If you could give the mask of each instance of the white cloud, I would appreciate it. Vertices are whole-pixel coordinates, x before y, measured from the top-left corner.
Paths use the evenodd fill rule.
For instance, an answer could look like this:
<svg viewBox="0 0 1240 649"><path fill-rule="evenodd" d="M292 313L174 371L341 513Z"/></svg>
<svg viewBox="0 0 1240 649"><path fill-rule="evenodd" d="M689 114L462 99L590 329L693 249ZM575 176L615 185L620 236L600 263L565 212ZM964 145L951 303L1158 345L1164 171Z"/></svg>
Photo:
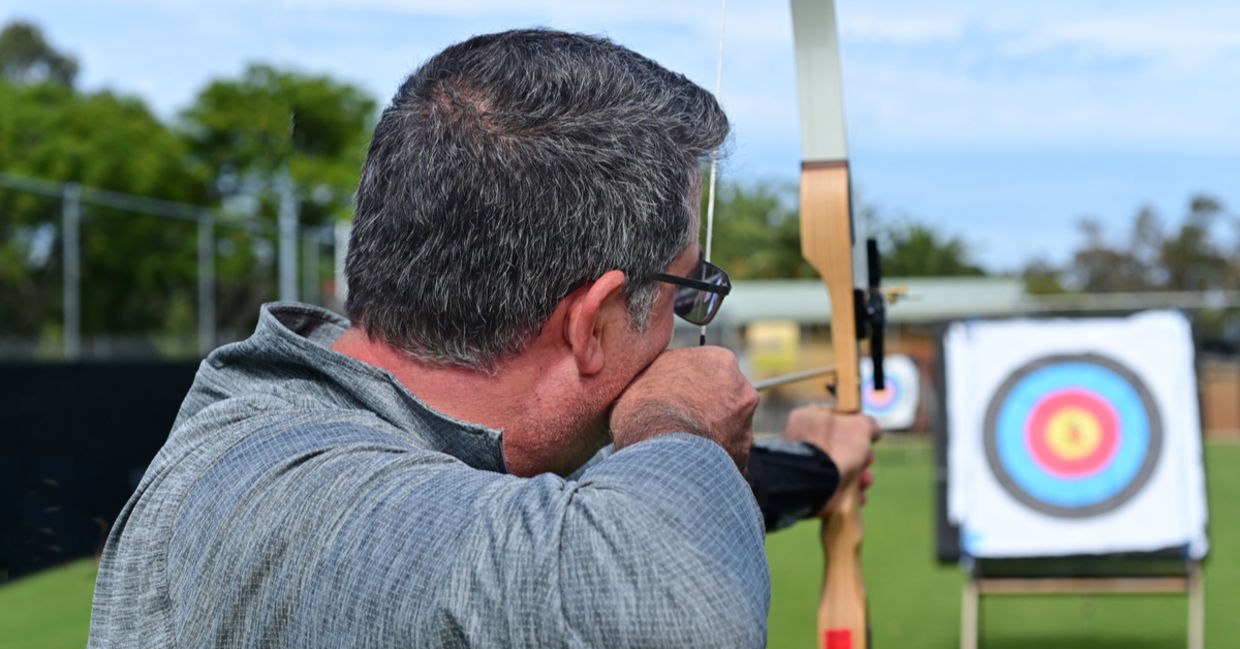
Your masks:
<svg viewBox="0 0 1240 649"><path fill-rule="evenodd" d="M1233 31L1240 22L1240 4L1219 2L1094 4L1086 3L981 3L964 7L961 3L904 5L895 2L846 8L844 20L845 68L850 114L865 135L892 147L934 145L1021 147L1158 147L1182 149L1240 146L1240 110L1236 109L1240 75L1240 43Z"/></svg>

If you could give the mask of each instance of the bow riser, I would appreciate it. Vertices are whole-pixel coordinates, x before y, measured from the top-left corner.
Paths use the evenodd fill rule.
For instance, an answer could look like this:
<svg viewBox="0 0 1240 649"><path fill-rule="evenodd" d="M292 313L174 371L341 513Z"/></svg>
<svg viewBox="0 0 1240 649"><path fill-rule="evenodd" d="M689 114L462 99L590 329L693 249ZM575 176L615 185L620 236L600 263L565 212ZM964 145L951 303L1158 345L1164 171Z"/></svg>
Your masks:
<svg viewBox="0 0 1240 649"><path fill-rule="evenodd" d="M836 410L844 414L861 412L857 321L852 253L855 238L852 229L848 166L846 161L834 162L807 162L802 165L800 198L801 240L803 256L819 274L827 288L831 306L831 331L834 349Z"/></svg>
<svg viewBox="0 0 1240 649"><path fill-rule="evenodd" d="M837 413L860 413L860 385L854 272L851 260L854 237L850 215L849 182L847 162L833 163L808 163L803 165L801 185L802 250L804 256L819 273L827 287L831 305L831 329L836 368L834 387ZM863 534L858 484L854 481L841 486L841 506L822 526L822 542L826 569L818 616L819 637L824 649L865 649L868 645L866 599L860 556Z"/></svg>

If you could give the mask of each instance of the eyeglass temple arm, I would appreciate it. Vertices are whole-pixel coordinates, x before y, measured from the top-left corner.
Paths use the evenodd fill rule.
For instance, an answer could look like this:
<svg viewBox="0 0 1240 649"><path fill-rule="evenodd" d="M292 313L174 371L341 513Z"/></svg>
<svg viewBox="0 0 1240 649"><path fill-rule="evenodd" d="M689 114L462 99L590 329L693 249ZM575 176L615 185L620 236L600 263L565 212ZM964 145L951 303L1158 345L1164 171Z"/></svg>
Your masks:
<svg viewBox="0 0 1240 649"><path fill-rule="evenodd" d="M730 293L731 286L722 286L694 279L660 273L652 273L648 277L661 281L726 296Z"/></svg>

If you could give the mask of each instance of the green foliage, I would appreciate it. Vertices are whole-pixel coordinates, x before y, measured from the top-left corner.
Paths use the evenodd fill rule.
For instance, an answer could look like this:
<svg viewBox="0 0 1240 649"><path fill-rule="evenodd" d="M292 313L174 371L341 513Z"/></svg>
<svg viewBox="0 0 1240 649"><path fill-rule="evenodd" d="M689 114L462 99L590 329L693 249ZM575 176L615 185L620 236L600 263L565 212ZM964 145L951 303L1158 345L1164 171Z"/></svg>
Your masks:
<svg viewBox="0 0 1240 649"><path fill-rule="evenodd" d="M115 95L109 92L81 94L58 84L18 85L0 81L0 168L7 172L51 180L76 182L88 186L183 202L201 201L206 197L198 188L202 181L191 174L184 163L188 150L178 136L155 118L140 99Z"/></svg>
<svg viewBox="0 0 1240 649"><path fill-rule="evenodd" d="M184 142L154 117L140 100L107 93L80 94L61 84L47 83L17 85L0 79L0 170L9 173L183 202L202 202L202 181L185 163L187 152ZM184 225L99 207L82 208L83 330L86 334L161 331L169 301L191 299L195 269L192 230L186 236ZM6 313L5 330L10 335L37 336L47 323L62 317L58 276L60 245L55 245L46 256L38 254L38 241L59 240L61 200L6 188L0 191L0 278L0 312ZM142 255L143 251L161 251L160 255Z"/></svg>
<svg viewBox="0 0 1240 649"><path fill-rule="evenodd" d="M1098 221L1088 218L1082 219L1079 225L1082 241L1061 274L1069 288L1083 292L1177 291L1233 290L1240 287L1240 259L1223 248L1213 232L1226 213L1224 206L1217 200L1207 196L1192 197L1178 230L1168 233L1157 213L1150 208L1143 208L1135 215L1129 232L1117 238L1109 238Z"/></svg>
<svg viewBox="0 0 1240 649"><path fill-rule="evenodd" d="M1063 282L1063 271L1045 259L1035 259L1027 264L1022 273L1022 279L1024 280L1027 292L1034 295L1042 295L1061 294L1066 292Z"/></svg>
<svg viewBox="0 0 1240 649"><path fill-rule="evenodd" d="M1169 231L1153 208L1141 208L1134 217L1128 232L1110 237L1097 220L1086 218L1078 222L1082 240L1066 265L1058 268L1043 260L1029 263L1023 274L1028 292L1035 294L1067 293L1213 292L1221 297L1223 291L1240 290L1240 249L1227 249L1216 232L1222 224L1234 226L1239 222L1218 200L1201 194L1190 199L1187 211L1177 228ZM1240 334L1240 311L1234 308L1196 309L1194 317L1198 332L1207 345L1234 349Z"/></svg>
<svg viewBox="0 0 1240 649"><path fill-rule="evenodd" d="M181 115L182 125L196 161L209 175L208 189L220 200L250 195L264 205L259 214L274 215L274 185L288 172L299 193L301 222L320 225L351 216L350 207L374 118L375 101L361 89L325 77L278 70L267 65L250 65L237 79L217 79L208 84Z"/></svg>
<svg viewBox="0 0 1240 649"><path fill-rule="evenodd" d="M884 274L891 277L950 276L981 276L986 274L983 269L969 261L968 247L964 239L943 234L927 223L908 221L880 229L880 242L885 244L882 248L882 262Z"/></svg>
<svg viewBox="0 0 1240 649"><path fill-rule="evenodd" d="M47 43L40 29L32 23L21 21L12 21L0 31L0 77L14 83L28 83L53 82L72 87L78 70L77 61L71 56L60 52Z"/></svg>
<svg viewBox="0 0 1240 649"><path fill-rule="evenodd" d="M203 88L175 125L162 124L140 99L105 92L80 93L71 88L77 62L51 48L34 25L14 21L0 31L0 172L188 204L220 206L215 235L217 324L226 338L244 336L253 325L258 305L275 297L274 236L279 183L289 183L302 225L326 225L351 217L351 202L375 113L375 101L356 87L326 78L252 64L236 78L214 80ZM144 338L149 351L179 357L191 353L197 306L197 232L195 224L85 203L81 211L82 323L84 337L118 335ZM62 336L60 197L0 187L0 311L6 314L2 335L39 340L39 349L51 349Z"/></svg>
<svg viewBox="0 0 1240 649"><path fill-rule="evenodd" d="M325 225L352 218L352 200L375 116L375 101L359 88L330 79L256 64L248 66L239 77L211 81L197 96L193 104L181 114L180 122L196 169L201 169L211 202L225 205L235 222L255 222L274 232L281 183L291 182L302 226ZM261 233L229 229L226 250L237 251L218 260L218 321L224 331L244 335L251 328L260 303L273 299L275 278L271 268L273 243ZM320 267L320 277L331 271Z"/></svg>
<svg viewBox="0 0 1240 649"><path fill-rule="evenodd" d="M1240 285L1240 264L1233 264L1211 233L1218 220L1225 213L1222 204L1213 198L1205 196L1197 196L1190 200L1189 211L1179 231L1161 243L1159 262L1165 274L1164 285L1181 290L1235 289Z"/></svg>
<svg viewBox="0 0 1240 649"><path fill-rule="evenodd" d="M792 185L757 184L749 186L725 182L718 190L712 260L738 279L816 278L817 274L801 256L801 240L796 187ZM879 239L884 274L891 277L985 275L984 270L970 262L967 245L961 238L944 235L928 224L907 220L895 225L882 225L872 209L861 208L861 220L878 224L873 233ZM705 241L706 205L704 200L702 211L702 240Z"/></svg>
<svg viewBox="0 0 1240 649"><path fill-rule="evenodd" d="M750 187L729 183L718 188L711 257L713 262L725 269L733 279L812 278L818 276L801 257L799 221L795 201L796 187L781 185L757 185ZM702 242L706 241L707 206L705 198L702 207Z"/></svg>

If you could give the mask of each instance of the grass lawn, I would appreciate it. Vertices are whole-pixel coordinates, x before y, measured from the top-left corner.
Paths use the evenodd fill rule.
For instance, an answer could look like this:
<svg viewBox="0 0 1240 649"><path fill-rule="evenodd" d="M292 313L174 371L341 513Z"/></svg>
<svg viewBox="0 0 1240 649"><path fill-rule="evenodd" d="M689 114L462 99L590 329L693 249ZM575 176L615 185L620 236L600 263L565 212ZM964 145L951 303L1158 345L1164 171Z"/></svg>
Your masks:
<svg viewBox="0 0 1240 649"><path fill-rule="evenodd" d="M865 512L867 531L864 559L875 649L949 649L959 646L960 597L963 574L956 566L939 566L934 560L932 457L928 443L916 442L882 444L877 459L878 479ZM1181 595L1004 597L983 600L982 646L988 649L1159 649L1185 646L1187 604L1184 596ZM95 561L84 560L0 587L0 649L79 649L86 643ZM1240 444L1209 444L1206 457L1211 519L1211 552L1206 564L1206 646L1212 649L1240 648L1240 510L1232 504L1240 501ZM815 648L815 621L822 568L817 524L808 522L769 537L767 545L775 588L769 623L771 648Z"/></svg>
<svg viewBox="0 0 1240 649"><path fill-rule="evenodd" d="M44 571L34 576L16 580L0 588L0 649L80 649L85 646L89 628L90 609L96 573L95 559L85 559L56 568Z"/></svg>
<svg viewBox="0 0 1240 649"><path fill-rule="evenodd" d="M879 445L876 462L877 479L865 510L866 537L863 563L867 582L874 647L878 649L946 649L959 647L960 605L964 572L956 566L939 566L934 557L934 519L932 450L925 442ZM1103 596L1008 596L983 599L979 644L987 649L1145 649L1185 647L1187 628L1187 598L1182 595L1111 595ZM1240 510L1233 504L1240 501L1240 444L1211 444L1206 449L1211 549L1205 565L1207 648L1240 648ZM822 564L817 522L808 522L767 537L774 589L769 625L770 648L816 647L814 640Z"/></svg>

